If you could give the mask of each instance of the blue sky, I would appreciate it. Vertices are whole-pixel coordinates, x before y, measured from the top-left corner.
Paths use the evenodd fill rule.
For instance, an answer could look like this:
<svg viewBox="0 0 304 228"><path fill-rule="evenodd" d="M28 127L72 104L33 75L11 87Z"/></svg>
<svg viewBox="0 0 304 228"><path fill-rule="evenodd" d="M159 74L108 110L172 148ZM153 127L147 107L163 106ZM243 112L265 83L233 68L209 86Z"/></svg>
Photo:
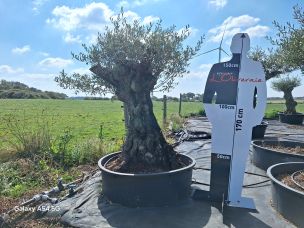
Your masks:
<svg viewBox="0 0 304 228"><path fill-rule="evenodd" d="M71 52L77 52L82 50L81 43L93 43L98 31L102 32L109 22L109 18L120 11L120 6L124 7L125 14L132 19L139 19L146 23L162 18L164 26L176 25L178 29L190 24L192 32L186 43L194 45L201 35L205 35L206 38L201 50L203 52L218 47L225 23L228 26L223 44L223 48L230 54L229 49L231 38L236 32L248 32L251 39L251 47L260 46L264 48L271 47L270 43L265 39L266 35L274 36L276 32L272 24L273 20L283 23L292 20L292 6L299 4L303 6L303 0L245 0L192 0L184 1L162 0L124 0L118 1L60 0L0 0L0 79L19 81L40 89L63 92L71 96L75 95L73 91L63 90L52 80L63 68L68 72L87 72L87 67L71 59ZM179 83L173 90L166 94L174 96L187 92L202 93L204 88L206 78L211 65L218 61L218 52L213 52L193 59L189 68L190 73L177 81ZM268 96L282 96L282 93L275 92L270 87L270 82L268 82ZM294 90L294 96L304 96L304 85ZM223 61L230 59L223 53ZM156 96L163 96L160 92Z"/></svg>

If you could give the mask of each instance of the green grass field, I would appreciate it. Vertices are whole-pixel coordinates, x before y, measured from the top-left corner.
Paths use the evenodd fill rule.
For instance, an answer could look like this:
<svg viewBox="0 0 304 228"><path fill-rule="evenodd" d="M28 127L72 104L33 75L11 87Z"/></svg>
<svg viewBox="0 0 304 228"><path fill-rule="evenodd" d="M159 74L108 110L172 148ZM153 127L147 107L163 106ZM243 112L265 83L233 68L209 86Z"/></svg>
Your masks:
<svg viewBox="0 0 304 228"><path fill-rule="evenodd" d="M0 150L7 150L9 146L7 142L9 135L5 134L5 130L8 126L8 121L18 121L21 125L29 130L36 128L47 122L51 132L55 135L59 135L69 129L73 137L73 141L76 142L92 137L97 137L100 131L100 127L102 124L102 134L104 139L107 140L120 139L124 137L124 128L122 103L118 101L82 100L18 100L0 99L0 129L2 130L0 133ZM196 113L202 108L202 104L198 103L183 103L182 110L182 114L185 115L192 112ZM154 102L154 106L155 114L160 123L162 118L162 102ZM172 114L178 112L178 102L168 102L168 117Z"/></svg>
<svg viewBox="0 0 304 228"><path fill-rule="evenodd" d="M123 143L124 133L124 128L122 103L118 101L82 100L0 100L0 201L6 196L16 198L24 195L29 191L37 192L41 189L45 190L49 187L54 186L58 177L62 177L66 181L70 181L77 178L81 173L81 165L90 165L95 168L98 159L106 153L117 151ZM182 105L182 115L188 115L192 113L198 113L202 108L202 103L198 102L184 102ZM284 110L284 104L274 103L276 104L268 104L266 113L273 116L277 111ZM155 114L162 127L163 106L162 102L154 102L154 108ZM168 102L167 109L168 117L178 113L179 102ZM72 136L67 147L62 147L64 141L71 136ZM302 102L298 107L298 112L304 112L304 105ZM45 147L41 147L42 142L51 142ZM100 125L102 125L102 140L100 140ZM180 118L175 118L176 123L182 122ZM39 131L39 129L43 129L47 126L48 131ZM25 141L20 140L20 136L25 136ZM22 145L19 149L15 146ZM27 144L31 147L26 148Z"/></svg>
<svg viewBox="0 0 304 228"><path fill-rule="evenodd" d="M9 150L7 140L10 136L5 133L8 126L8 121L17 121L26 131L41 126L41 124L47 122L51 132L55 135L59 135L69 129L73 137L73 142L78 142L93 137L97 138L100 131L100 125L102 125L102 135L105 140L122 139L124 135L123 109L121 107L122 103L118 101L84 100L18 100L0 99L0 152L4 150ZM201 102L184 102L182 105L182 115L186 115L192 113L197 113L202 107ZM162 119L162 102L154 102L154 108L155 114L160 124ZM268 104L267 111L269 113L284 110L284 103ZM168 117L174 113L178 113L178 102L168 102ZM298 112L304 112L304 104L302 103L297 106Z"/></svg>

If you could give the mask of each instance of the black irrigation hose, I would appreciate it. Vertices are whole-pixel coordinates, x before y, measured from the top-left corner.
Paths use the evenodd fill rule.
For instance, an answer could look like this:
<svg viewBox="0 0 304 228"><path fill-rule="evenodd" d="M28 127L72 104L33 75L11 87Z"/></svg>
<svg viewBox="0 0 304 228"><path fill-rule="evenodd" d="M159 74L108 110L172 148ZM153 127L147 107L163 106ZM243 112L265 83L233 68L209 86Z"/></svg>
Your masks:
<svg viewBox="0 0 304 228"><path fill-rule="evenodd" d="M246 171L245 173L250 175L261 176L259 177L270 178L268 176L261 174L254 173Z"/></svg>
<svg viewBox="0 0 304 228"><path fill-rule="evenodd" d="M296 185L300 188L304 190L304 186L294 179L295 175L300 174L300 175L304 175L304 170L299 170L295 172L291 175L291 178L295 185Z"/></svg>
<svg viewBox="0 0 304 228"><path fill-rule="evenodd" d="M270 180L269 178L268 180L266 180L255 183L244 185L242 186L245 188L251 187L254 186L259 187L263 187L261 186L255 186L258 185L271 181Z"/></svg>
<svg viewBox="0 0 304 228"><path fill-rule="evenodd" d="M270 181L271 180L265 180L263 181L254 183L245 185L242 186L245 188L251 188L264 187L269 185L259 185ZM194 179L193 181L192 179L192 184L197 184L206 186L210 186L210 184L205 183L197 181Z"/></svg>
<svg viewBox="0 0 304 228"><path fill-rule="evenodd" d="M270 181L271 180L267 178L269 177L268 176L260 174L253 173L251 172L247 172L247 171L244 173L251 175L253 175L263 177L268 179L263 181L262 181L250 184L244 185L242 186L245 188L254 188L267 186L269 185L260 185L266 183ZM210 186L211 185L206 183L200 182L199 182L194 179L192 182L194 184L198 184L206 186ZM197 167L192 168L195 170L199 169L208 171L212 171L211 170L210 168ZM303 169L302 171L304 171Z"/></svg>
<svg viewBox="0 0 304 228"><path fill-rule="evenodd" d="M190 132L186 130L183 130L175 134L176 138L178 135L179 137L176 143L173 144L173 147L175 147L182 143L182 142L187 141L194 141L202 139L211 139L211 135L208 133L204 131L200 131Z"/></svg>
<svg viewBox="0 0 304 228"><path fill-rule="evenodd" d="M192 179L192 184L198 184L206 186L210 186L211 185L206 183L200 182L199 182L194 179L193 181Z"/></svg>
<svg viewBox="0 0 304 228"><path fill-rule="evenodd" d="M201 169L202 170L212 171L211 170L210 168L197 167L192 168L195 170Z"/></svg>

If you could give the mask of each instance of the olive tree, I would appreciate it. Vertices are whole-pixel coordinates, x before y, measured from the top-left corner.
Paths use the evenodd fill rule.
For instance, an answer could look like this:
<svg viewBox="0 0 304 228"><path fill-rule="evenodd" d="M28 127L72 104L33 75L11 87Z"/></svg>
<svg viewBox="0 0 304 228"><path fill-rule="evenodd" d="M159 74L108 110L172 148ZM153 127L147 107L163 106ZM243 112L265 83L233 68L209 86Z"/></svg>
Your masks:
<svg viewBox="0 0 304 228"><path fill-rule="evenodd" d="M283 60L285 64L295 69L300 69L304 74L304 13L303 8L298 5L293 7L293 16L297 23L293 25L290 21L284 25L279 24L277 21L274 21L274 25L277 30L276 38L270 38L273 44L277 46L281 50L282 54Z"/></svg>
<svg viewBox="0 0 304 228"><path fill-rule="evenodd" d="M293 68L286 64L283 60L282 52L278 49L271 49L265 50L260 47L256 47L249 53L249 57L256 61L258 61L262 63L265 72L265 76L266 80L267 80L278 77L283 74L288 72L292 72Z"/></svg>
<svg viewBox="0 0 304 228"><path fill-rule="evenodd" d="M293 77L287 76L285 77L284 77L272 82L272 88L277 91L282 92L284 93L284 97L285 101L286 109L285 113L288 114L293 114L297 113L296 110L297 103L294 99L292 93L293 89L301 85L301 79L297 77Z"/></svg>
<svg viewBox="0 0 304 228"><path fill-rule="evenodd" d="M154 24L144 25L139 20L129 21L122 12L117 16L111 18L111 25L105 28L105 32L98 35L97 42L91 46L83 45L84 51L77 54L72 54L73 58L90 66L91 74L85 74L73 73L69 75L63 70L55 80L63 87L92 94L113 93L124 104L126 121L126 137L120 158L116 161L116 170L123 172L141 172L142 169L153 172L178 168L180 164L172 147L166 141L158 124L153 112L153 106L150 95L153 90L167 91L174 86L175 79L184 75L191 59L200 49L203 42L203 36L194 47L182 44L190 34L190 27L188 26L181 30L176 30L175 26L163 28L161 20Z"/></svg>

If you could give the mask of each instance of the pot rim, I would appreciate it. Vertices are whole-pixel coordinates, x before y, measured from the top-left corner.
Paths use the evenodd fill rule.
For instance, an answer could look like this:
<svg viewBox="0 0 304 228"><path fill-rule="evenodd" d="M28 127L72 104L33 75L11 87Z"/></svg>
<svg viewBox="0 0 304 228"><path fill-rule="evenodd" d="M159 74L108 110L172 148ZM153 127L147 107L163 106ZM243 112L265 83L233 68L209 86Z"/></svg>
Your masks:
<svg viewBox="0 0 304 228"><path fill-rule="evenodd" d="M286 163L281 163L275 164L271 166L267 169L267 175L271 180L272 181L279 185L280 186L288 190L289 191L295 192L296 193L302 196L303 197L304 197L304 193L300 191L290 187L287 185L286 185L280 181L275 177L273 176L271 172L273 168L276 168L274 167L283 165L292 164L303 164L304 166L304 162L284 162Z"/></svg>
<svg viewBox="0 0 304 228"><path fill-rule="evenodd" d="M99 167L102 171L116 175L127 176L144 177L148 177L164 175L171 175L194 167L196 163L195 159L187 155L179 153L176 153L180 156L183 156L191 160L191 163L188 165L184 167L177 169L169 171L163 172L152 173L144 174L126 173L117 172L110 170L106 168L102 165L102 161L106 159L110 159L115 156L118 156L121 152L122 151L118 151L110 154L108 154L99 159L98 164ZM107 157L111 157L109 158Z"/></svg>
<svg viewBox="0 0 304 228"><path fill-rule="evenodd" d="M287 142L291 142L298 143L303 146L304 146L304 143L303 142L295 141L279 140L253 140L251 143L251 145L259 148L262 149L266 150L266 151L278 153L286 155L287 154L293 157L303 157L304 159L304 155L300 154L296 154L284 152L278 150L272 149L268 149L262 146L255 144L255 142L284 142L282 143Z"/></svg>
<svg viewBox="0 0 304 228"><path fill-rule="evenodd" d="M258 125L255 126L257 126L261 125L263 126L267 125L266 126L270 123L268 121L264 120Z"/></svg>
<svg viewBox="0 0 304 228"><path fill-rule="evenodd" d="M297 113L299 112L292 114L290 114L282 112L278 112L279 115L294 116L304 116L304 113Z"/></svg>

